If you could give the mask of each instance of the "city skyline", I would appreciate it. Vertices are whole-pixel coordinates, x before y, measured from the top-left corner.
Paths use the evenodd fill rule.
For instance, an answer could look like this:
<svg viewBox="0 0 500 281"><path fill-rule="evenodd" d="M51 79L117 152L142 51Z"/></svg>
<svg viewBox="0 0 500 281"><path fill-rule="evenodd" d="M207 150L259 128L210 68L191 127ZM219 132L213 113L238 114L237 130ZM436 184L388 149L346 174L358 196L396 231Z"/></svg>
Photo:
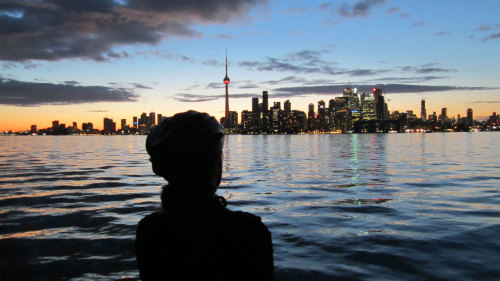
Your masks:
<svg viewBox="0 0 500 281"><path fill-rule="evenodd" d="M235 2L221 0L189 1L172 6L168 3L119 0L89 3L45 1L13 1L0 5L0 33L4 42L0 45L0 131L22 131L37 123L41 127L49 127L54 118L68 124L90 122L100 126L104 117L118 120L141 112L161 112L168 116L190 109L206 112L218 118L225 117L225 86L220 79L224 72L226 49L231 73L230 110L240 112L248 108L248 100L266 89L276 101L292 100L295 109L307 112L309 103L334 98L346 87L357 87L359 92L368 91L373 87L383 88L391 110L420 112L420 100L426 99L428 113L447 107L449 116L464 115L468 107L474 109L474 119L483 120L498 110L500 99L499 63L500 23L496 20L500 2L494 0L476 1L459 0L427 1L362 0L344 1L286 1L246 0Z"/></svg>
<svg viewBox="0 0 500 281"><path fill-rule="evenodd" d="M239 133L245 133L243 129L244 123L244 118L248 118L251 113L259 115L260 122L263 122L261 113L264 112L271 120L273 109L279 109L279 114L295 112L303 113L307 119L311 119L311 113L316 119L320 115L331 115L332 118L337 112L332 106L332 102L334 103L340 100L346 103L341 105L343 111L350 111L362 113L356 118L367 121L371 119L388 120L395 117L389 117L394 114L405 114L405 118L413 118L420 119L424 121L439 117L438 121L450 120L457 124L466 119L466 123L470 126L473 121L482 121L473 117L473 109L469 108L462 114L457 114L457 116L448 115L447 107L441 107L440 110L433 110L426 107L426 100L422 99L420 103L421 107L419 113L412 110L396 110L392 112L388 111L388 104L384 100L383 90L378 88L373 88L371 93L366 92L358 93L356 88L344 88L343 93L329 100L327 106L325 100L318 100L316 104L312 102L308 104L308 112L298 110L292 107L292 103L289 99L282 101L269 100L269 91L262 91L261 103L260 104L258 94L251 98L250 108L245 109L240 112L232 111L228 111L226 116L232 113L236 114L224 125L229 129L234 128ZM137 133L141 134L145 134L149 132L150 128L158 124L164 119L173 115L166 115L149 110L149 114L146 112L127 118L118 118L116 122L113 118L104 117L103 122L95 124L91 122L62 122L59 120L51 120L52 125L47 127L40 126L33 124L27 129L16 132L34 132L53 129L54 130L71 128L75 134L76 132L99 133L120 133L133 134ZM375 103L371 105L371 109L364 106L365 97L374 101ZM379 96L381 98L381 108L375 105ZM490 119L495 116L496 112L487 117ZM131 133L132 127L139 130ZM117 124L119 119L121 124L119 130ZM219 120L224 123L225 115ZM351 105L352 96L356 102ZM280 119L288 119L280 115ZM321 110L320 105L323 109L323 114L320 113ZM385 116L380 113L385 111ZM347 96L347 100L341 100ZM283 108L280 107L283 101ZM305 128L305 132L310 128ZM319 128L309 130L314 131ZM70 130L65 133L71 133ZM103 124L102 128L99 124ZM270 119L267 122L271 123ZM498 113L496 117L498 120Z"/></svg>

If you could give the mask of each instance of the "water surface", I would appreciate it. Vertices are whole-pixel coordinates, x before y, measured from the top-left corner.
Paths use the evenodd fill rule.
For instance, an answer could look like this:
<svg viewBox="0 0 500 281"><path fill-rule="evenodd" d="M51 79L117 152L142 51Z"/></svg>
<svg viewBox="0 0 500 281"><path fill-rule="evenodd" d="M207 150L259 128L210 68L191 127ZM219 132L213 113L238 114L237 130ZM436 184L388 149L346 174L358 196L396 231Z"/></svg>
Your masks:
<svg viewBox="0 0 500 281"><path fill-rule="evenodd" d="M230 209L256 213L272 231L277 280L486 280L500 277L500 191L499 134L487 133L325 135L290 135L226 136L224 180L218 192L227 198ZM136 224L141 217L159 208L159 191L164 182L152 174L144 146L145 136L14 136L0 138L0 280L89 280L138 279L133 246Z"/></svg>

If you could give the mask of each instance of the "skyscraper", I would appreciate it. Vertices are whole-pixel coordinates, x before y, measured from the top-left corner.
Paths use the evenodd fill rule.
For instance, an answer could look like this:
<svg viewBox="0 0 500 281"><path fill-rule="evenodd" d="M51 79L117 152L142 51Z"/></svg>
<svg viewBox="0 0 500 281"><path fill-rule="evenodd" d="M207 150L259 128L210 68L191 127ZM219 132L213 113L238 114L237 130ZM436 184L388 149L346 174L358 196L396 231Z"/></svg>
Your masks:
<svg viewBox="0 0 500 281"><path fill-rule="evenodd" d="M426 110L425 101L423 98L421 101L421 117L422 121L425 121L426 119Z"/></svg>
<svg viewBox="0 0 500 281"><path fill-rule="evenodd" d="M467 121L468 125L472 125L473 123L473 112L472 108L468 108L467 111Z"/></svg>
<svg viewBox="0 0 500 281"><path fill-rule="evenodd" d="M262 101L263 107L263 112L266 113L267 113L268 109L268 91L263 91L263 103Z"/></svg>
<svg viewBox="0 0 500 281"><path fill-rule="evenodd" d="M284 103L284 110L286 114L287 112L287 114L291 112L291 104L290 100L286 100Z"/></svg>
<svg viewBox="0 0 500 281"><path fill-rule="evenodd" d="M225 66L226 70L226 74L223 80L223 82L225 85L225 124L222 124L227 128L229 128L231 122L230 121L229 105L228 86L230 82L230 80L228 76L228 71L227 52L226 55L226 61Z"/></svg>
<svg viewBox="0 0 500 281"><path fill-rule="evenodd" d="M252 112L257 113L259 112L259 106L258 97L253 97L252 100Z"/></svg>
<svg viewBox="0 0 500 281"><path fill-rule="evenodd" d="M104 131L107 133L114 133L116 130L116 124L112 119L108 118L104 118L103 123Z"/></svg>

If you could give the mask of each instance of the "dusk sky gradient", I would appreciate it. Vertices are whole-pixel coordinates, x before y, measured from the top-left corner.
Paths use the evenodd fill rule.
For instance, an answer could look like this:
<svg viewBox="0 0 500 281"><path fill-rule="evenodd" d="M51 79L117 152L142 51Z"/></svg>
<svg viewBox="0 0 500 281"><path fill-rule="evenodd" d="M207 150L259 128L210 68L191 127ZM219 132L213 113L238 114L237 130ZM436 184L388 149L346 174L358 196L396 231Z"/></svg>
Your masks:
<svg viewBox="0 0 500 281"><path fill-rule="evenodd" d="M41 0L37 1L1 1L0 7L0 130L28 130L33 123L40 128L50 127L53 119L65 124L92 122L95 128L102 128L104 117L113 118L117 125L123 117L131 125L133 116L153 111L168 116L190 109L207 112L219 118L224 114L224 66L226 50L229 58L230 96L230 109L236 111L251 110L251 97L260 97L263 90L269 90L269 102L290 100L293 109L307 111L308 104L341 96L343 87L352 86L363 92L375 86L382 88L388 100L389 110L411 110L420 115L420 99L426 99L428 114L447 106L449 116L465 115L468 107L474 109L474 119L481 119L500 109L500 0L352 0L346 1L215 0L162 1L158 0L90 0L84 1Z"/></svg>

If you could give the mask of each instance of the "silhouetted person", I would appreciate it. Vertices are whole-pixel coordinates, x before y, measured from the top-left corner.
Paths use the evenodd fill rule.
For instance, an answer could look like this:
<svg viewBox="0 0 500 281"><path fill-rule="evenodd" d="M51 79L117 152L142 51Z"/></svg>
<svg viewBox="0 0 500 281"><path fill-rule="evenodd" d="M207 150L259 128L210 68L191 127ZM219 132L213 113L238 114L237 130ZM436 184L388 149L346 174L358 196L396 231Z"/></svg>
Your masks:
<svg viewBox="0 0 500 281"><path fill-rule="evenodd" d="M146 140L146 148L155 173L165 178L169 184L163 187L161 197L162 209L143 218L139 223L136 236L136 253L141 280L273 280L273 253L270 233L259 217L249 213L227 210L225 198L216 195L216 191L221 181L222 171L222 152L224 140L223 127L212 117L207 114L194 111L188 111L168 118L152 129Z"/></svg>

